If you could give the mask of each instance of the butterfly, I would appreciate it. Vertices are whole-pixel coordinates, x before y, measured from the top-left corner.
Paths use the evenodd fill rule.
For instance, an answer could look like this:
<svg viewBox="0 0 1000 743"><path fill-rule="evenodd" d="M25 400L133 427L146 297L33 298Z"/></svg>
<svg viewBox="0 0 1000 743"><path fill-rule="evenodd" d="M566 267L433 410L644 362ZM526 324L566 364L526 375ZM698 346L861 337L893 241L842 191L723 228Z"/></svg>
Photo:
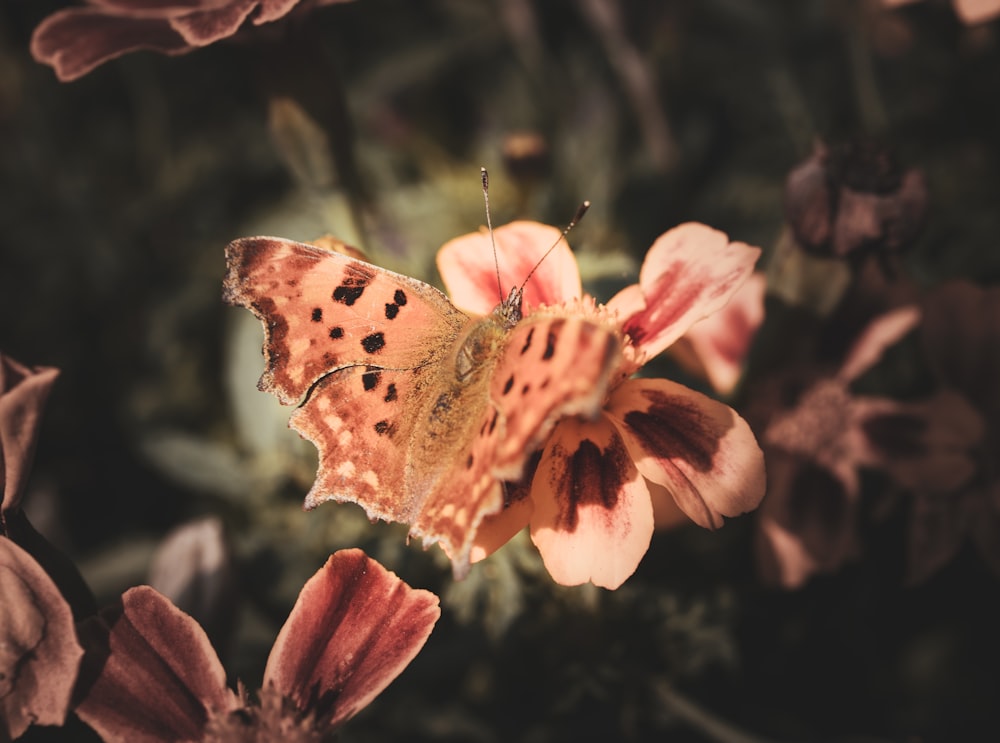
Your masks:
<svg viewBox="0 0 1000 743"><path fill-rule="evenodd" d="M263 323L265 368L257 386L288 405L298 404L289 425L317 446L320 461L316 479L304 502L308 510L328 500L357 502L371 518L409 524L411 536L422 538L425 547L437 541L451 558L456 579L468 573L470 552L481 521L505 507L504 482L517 480L560 416L597 416L622 350L619 332L558 307L538 307L524 315L523 285L510 291L486 317L471 317L456 308L442 292L426 283L327 248L275 237L251 237L235 240L226 249L227 270L223 295L226 302L250 309Z"/></svg>

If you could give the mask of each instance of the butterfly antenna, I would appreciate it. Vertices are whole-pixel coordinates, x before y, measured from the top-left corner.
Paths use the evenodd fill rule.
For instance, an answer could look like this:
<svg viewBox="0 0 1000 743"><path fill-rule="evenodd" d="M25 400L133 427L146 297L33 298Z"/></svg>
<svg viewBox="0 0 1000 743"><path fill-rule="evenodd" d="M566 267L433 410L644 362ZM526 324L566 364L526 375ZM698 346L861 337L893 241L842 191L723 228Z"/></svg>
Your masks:
<svg viewBox="0 0 1000 743"><path fill-rule="evenodd" d="M580 221L590 207L591 203L589 200L584 200L578 208L573 218L562 231L560 235L556 240L537 262L522 283L521 288L525 287L528 281L545 259Z"/></svg>
<svg viewBox="0 0 1000 743"><path fill-rule="evenodd" d="M485 167L481 167L482 186L485 206L486 219L494 257L498 287L498 294L500 301L504 300L502 282L500 274L497 250L495 240L494 232L492 227L488 192L489 180L487 169Z"/></svg>

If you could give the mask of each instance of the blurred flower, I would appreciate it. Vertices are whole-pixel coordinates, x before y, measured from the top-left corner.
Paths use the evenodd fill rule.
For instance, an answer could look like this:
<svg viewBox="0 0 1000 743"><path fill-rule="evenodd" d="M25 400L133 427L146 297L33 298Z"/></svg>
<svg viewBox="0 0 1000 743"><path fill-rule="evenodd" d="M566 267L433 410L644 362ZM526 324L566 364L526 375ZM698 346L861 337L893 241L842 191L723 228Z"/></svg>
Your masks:
<svg viewBox="0 0 1000 743"><path fill-rule="evenodd" d="M83 650L77 642L71 609L49 576L31 556L9 539L0 536L0 669L0 739L9 740L20 737L30 725L61 725L65 721Z"/></svg>
<svg viewBox="0 0 1000 743"><path fill-rule="evenodd" d="M42 413L51 388L58 374L58 369L43 367L27 367L0 353L0 533L6 534L6 522L8 513L19 508L26 479L32 463Z"/></svg>
<svg viewBox="0 0 1000 743"><path fill-rule="evenodd" d="M1000 16L1000 0L952 0L952 4L958 17L967 25L972 25L986 22ZM881 0L886 7L895 8L915 2L918 0Z"/></svg>
<svg viewBox="0 0 1000 743"><path fill-rule="evenodd" d="M856 510L860 495L859 470L866 468L881 470L904 489L929 488L943 492L960 486L972 475L973 465L969 452L983 434L979 418L957 395L945 393L917 402L900 402L887 398L855 395L849 385L876 363L887 349L916 327L921 318L918 309L910 305L876 317L858 337L837 374L810 382L793 407L772 417L762 437L769 472L768 495L759 513L758 561L765 580L790 589L801 585L815 573L836 570L855 550Z"/></svg>
<svg viewBox="0 0 1000 743"><path fill-rule="evenodd" d="M49 16L36 29L31 40L31 52L36 61L52 66L60 80L69 81L79 78L104 62L137 50L150 50L172 55L184 54L235 34L248 18L257 26L277 20L298 8L304 11L316 6L336 4L347 0L156 0L140 2L133 0L88 0L84 6L64 9Z"/></svg>
<svg viewBox="0 0 1000 743"><path fill-rule="evenodd" d="M952 559L968 538L985 563L1000 575L1000 455L1000 331L1000 287L982 288L966 281L952 281L932 292L925 301L925 319L922 329L922 341L932 368L946 388L954 391L978 412L985 423L983 442L978 451L976 476L962 489L940 491L924 487L917 490L911 515L909 542L909 578L916 581L926 578Z"/></svg>
<svg viewBox="0 0 1000 743"><path fill-rule="evenodd" d="M697 321L723 308L752 271L760 251L740 243L730 243L724 234L693 222L676 228L659 237L647 254L637 284L625 288L604 307L583 294L574 256L563 241L545 258L524 288L524 314L547 304L549 311L584 317L623 333L625 346L621 364L615 372L599 419L591 421L569 416L559 420L522 485L508 485L508 508L483 522L477 534L472 559L481 559L527 525L553 579L566 586L588 581L613 590L633 573L649 545L655 521L653 500L666 502L666 522L676 522L678 511L706 528L718 528L726 516L734 516L756 507L764 491L763 457L748 426L731 408L667 379L629 378L650 359L671 346ZM496 302L496 274L491 251L480 249L487 236L481 232L451 240L438 254L438 267L456 305L473 314L488 314ZM532 222L516 222L495 230L500 276L506 286L523 280L560 236L555 228Z"/></svg>
<svg viewBox="0 0 1000 743"><path fill-rule="evenodd" d="M826 257L844 258L864 248L879 248L890 251L901 251L915 238L922 224L928 200L923 174L917 169L902 170L886 150L871 144L855 144L832 148L817 142L813 155L790 172L786 182L785 195L786 218L798 243L807 251Z"/></svg>
<svg viewBox="0 0 1000 743"><path fill-rule="evenodd" d="M373 700L408 664L424 644L440 613L435 594L412 588L357 549L339 551L305 584L289 617L278 636L267 661L259 705L252 705L243 691L239 697L227 688L225 672L200 625L146 585L127 590L119 603L80 625L81 635L88 650L82 670L77 714L107 741L242 740L319 741Z"/></svg>

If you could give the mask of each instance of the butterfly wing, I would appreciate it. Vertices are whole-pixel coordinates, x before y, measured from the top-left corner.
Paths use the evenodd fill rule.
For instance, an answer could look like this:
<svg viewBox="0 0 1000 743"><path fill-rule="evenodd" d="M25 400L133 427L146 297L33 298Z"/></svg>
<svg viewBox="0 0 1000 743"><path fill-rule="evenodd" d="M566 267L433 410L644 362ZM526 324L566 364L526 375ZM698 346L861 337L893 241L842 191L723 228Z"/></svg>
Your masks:
<svg viewBox="0 0 1000 743"><path fill-rule="evenodd" d="M409 370L432 362L450 345L468 318L453 306L443 294L427 284L330 250L279 238L257 237L234 240L226 249L228 271L224 281L224 299L231 304L247 307L262 321L265 329L265 369L258 388L274 393L284 404L299 403L316 381L335 370L358 366Z"/></svg>
<svg viewBox="0 0 1000 743"><path fill-rule="evenodd" d="M563 316L540 311L519 322L505 337L491 358L482 360L483 374L446 402L449 409L457 409L463 418L453 424L464 432L448 459L441 464L412 523L411 534L423 537L425 543L439 541L452 559L456 578L467 573L471 548L481 519L498 512L503 506L502 480L517 480L533 452L542 444L560 417L567 415L596 416L604 402L609 379L619 360L621 341L615 330L576 315ZM417 463L427 458L427 451L412 451L409 460ZM417 438L413 445L434 449L434 441Z"/></svg>
<svg viewBox="0 0 1000 743"><path fill-rule="evenodd" d="M257 237L238 240L228 245L224 297L227 302L249 308L263 323L265 331L264 354L267 363L258 387L274 394L286 405L306 399L292 417L291 426L318 447L319 467L316 480L304 503L308 509L330 499L358 502L372 518L409 522L418 494L406 490L404 480L407 448L427 386L424 382L430 370L438 369L440 356L448 352L468 318L453 307L444 295L427 284L330 250L278 238Z"/></svg>

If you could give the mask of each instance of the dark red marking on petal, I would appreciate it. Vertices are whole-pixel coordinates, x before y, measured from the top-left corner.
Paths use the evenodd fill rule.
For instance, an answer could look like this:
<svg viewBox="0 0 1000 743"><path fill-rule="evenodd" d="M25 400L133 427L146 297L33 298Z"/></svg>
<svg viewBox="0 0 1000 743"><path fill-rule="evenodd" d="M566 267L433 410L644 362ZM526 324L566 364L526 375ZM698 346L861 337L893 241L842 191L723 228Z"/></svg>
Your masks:
<svg viewBox="0 0 1000 743"><path fill-rule="evenodd" d="M624 477L628 470L628 454L620 438L615 436L606 450L602 451L600 447L589 439L582 439L577 448L569 457L570 461L564 472L564 481L558 484L556 491L560 499L559 528L572 532L579 526L579 508L584 505L599 505L611 511L617 503L624 484Z"/></svg>
<svg viewBox="0 0 1000 743"><path fill-rule="evenodd" d="M378 353L385 345L385 340L383 332L377 332L364 337L361 341L361 345L367 353L372 354Z"/></svg>
<svg viewBox="0 0 1000 743"><path fill-rule="evenodd" d="M682 396L673 397L656 390L646 390L642 393L653 403L647 411L631 410L624 417L626 424L635 431L647 450L659 456L682 459L696 469L705 472L713 469L713 454L718 446L717 437L711 433L712 426L700 409Z"/></svg>

